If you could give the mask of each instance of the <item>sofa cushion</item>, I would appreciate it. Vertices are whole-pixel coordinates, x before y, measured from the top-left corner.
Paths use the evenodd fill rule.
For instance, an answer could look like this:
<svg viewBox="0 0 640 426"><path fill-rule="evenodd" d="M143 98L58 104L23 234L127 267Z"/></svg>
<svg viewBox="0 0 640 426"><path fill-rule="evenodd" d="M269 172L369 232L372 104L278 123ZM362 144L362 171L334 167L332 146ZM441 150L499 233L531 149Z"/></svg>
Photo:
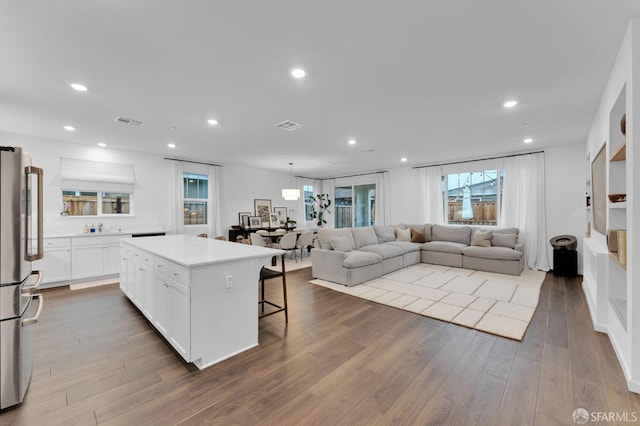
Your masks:
<svg viewBox="0 0 640 426"><path fill-rule="evenodd" d="M476 257L478 258L502 260L520 260L522 253L518 251L505 247L488 247L470 246L465 248L462 252L464 256Z"/></svg>
<svg viewBox="0 0 640 426"><path fill-rule="evenodd" d="M431 241L440 241L453 242L468 245L470 244L471 234L471 227L467 226L454 227L434 224L431 228Z"/></svg>
<svg viewBox="0 0 640 426"><path fill-rule="evenodd" d="M490 247L491 245L492 230L490 230L483 232L477 229L475 229L472 236L471 245L472 246Z"/></svg>
<svg viewBox="0 0 640 426"><path fill-rule="evenodd" d="M332 248L332 250L336 251L349 252L352 250L349 242L345 237L339 236L341 237L335 237L330 239L329 242Z"/></svg>
<svg viewBox="0 0 640 426"><path fill-rule="evenodd" d="M464 244L455 242L443 241L432 241L423 244L420 246L422 250L429 251L444 252L446 253L461 254L463 250L468 245Z"/></svg>
<svg viewBox="0 0 640 426"><path fill-rule="evenodd" d="M390 243L386 243L382 244L379 244L362 247L360 251L375 253L379 254L383 259L387 259L403 255L404 251L402 248Z"/></svg>
<svg viewBox="0 0 640 426"><path fill-rule="evenodd" d="M492 232L495 234L519 234L519 229L515 227L512 227L508 228L496 228L492 229Z"/></svg>
<svg viewBox="0 0 640 426"><path fill-rule="evenodd" d="M382 262L382 257L375 253L360 251L352 251L347 253L343 262L343 267L352 269L353 268L363 267L376 264Z"/></svg>
<svg viewBox="0 0 640 426"><path fill-rule="evenodd" d="M410 242L411 238L410 228L402 228L396 227L395 229L396 239L399 241L403 241Z"/></svg>
<svg viewBox="0 0 640 426"><path fill-rule="evenodd" d="M360 227L350 228L352 233L355 246L356 250L367 246L374 245L378 244L378 239L373 228L369 226L370 227Z"/></svg>
<svg viewBox="0 0 640 426"><path fill-rule="evenodd" d="M336 237L345 237L350 244L351 250L355 250L355 245L352 234L350 228L322 228L317 231L317 237L316 241L319 243L319 248L331 250L332 248L330 243L330 239Z"/></svg>
<svg viewBox="0 0 640 426"><path fill-rule="evenodd" d="M491 245L494 246L514 248L518 241L518 234L512 233L493 233L491 240Z"/></svg>
<svg viewBox="0 0 640 426"><path fill-rule="evenodd" d="M411 242L416 243L423 243L427 242L424 231L424 227L423 229L422 227L420 231L413 228L410 228L411 236Z"/></svg>
<svg viewBox="0 0 640 426"><path fill-rule="evenodd" d="M431 241L432 228L432 224L408 224L410 225L404 224L400 224L397 226L403 229L414 229L420 232L423 232L427 241Z"/></svg>
<svg viewBox="0 0 640 426"><path fill-rule="evenodd" d="M401 248L404 252L404 253L415 252L420 250L421 244L417 243L408 242L402 241L393 241L388 243L388 244L397 246Z"/></svg>
<svg viewBox="0 0 640 426"><path fill-rule="evenodd" d="M373 228L376 235L378 239L378 243L382 243L386 242L395 241L396 238L394 228L392 225L374 225Z"/></svg>

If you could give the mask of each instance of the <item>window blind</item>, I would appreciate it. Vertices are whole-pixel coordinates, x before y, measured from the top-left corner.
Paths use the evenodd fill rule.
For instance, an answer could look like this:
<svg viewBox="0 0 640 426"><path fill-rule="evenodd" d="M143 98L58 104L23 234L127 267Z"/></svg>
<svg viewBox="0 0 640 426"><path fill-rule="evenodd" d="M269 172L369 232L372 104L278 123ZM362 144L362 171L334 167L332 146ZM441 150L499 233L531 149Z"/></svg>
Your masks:
<svg viewBox="0 0 640 426"><path fill-rule="evenodd" d="M61 186L62 190L98 191L103 192L120 192L133 193L134 183L134 166L129 164L111 163L77 159L65 158L61 158L60 166Z"/></svg>

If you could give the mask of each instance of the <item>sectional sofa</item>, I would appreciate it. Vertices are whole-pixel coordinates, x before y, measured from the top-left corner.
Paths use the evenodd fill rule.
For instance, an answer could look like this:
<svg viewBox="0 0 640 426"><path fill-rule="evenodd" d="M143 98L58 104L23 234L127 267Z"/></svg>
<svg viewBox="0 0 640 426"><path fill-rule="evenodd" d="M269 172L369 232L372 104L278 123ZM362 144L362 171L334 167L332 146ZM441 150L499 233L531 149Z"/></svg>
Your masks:
<svg viewBox="0 0 640 426"><path fill-rule="evenodd" d="M349 286L353 286L420 262L516 275L520 274L524 267L524 243L519 240L519 228L485 228L466 226L447 226L434 224L416 225L395 225L352 228L322 229L318 230L315 247L311 252L313 277Z"/></svg>

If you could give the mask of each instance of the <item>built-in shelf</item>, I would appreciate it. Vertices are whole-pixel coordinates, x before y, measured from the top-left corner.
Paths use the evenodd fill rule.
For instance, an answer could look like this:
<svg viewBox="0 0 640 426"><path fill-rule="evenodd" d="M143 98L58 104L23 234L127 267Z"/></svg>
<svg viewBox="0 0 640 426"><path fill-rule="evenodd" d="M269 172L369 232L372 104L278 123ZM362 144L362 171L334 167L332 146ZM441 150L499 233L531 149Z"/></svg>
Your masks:
<svg viewBox="0 0 640 426"><path fill-rule="evenodd" d="M627 301L623 299L610 298L610 304L617 316L626 332L627 316Z"/></svg>
<svg viewBox="0 0 640 426"><path fill-rule="evenodd" d="M611 259L612 260L621 267L625 270L626 270L626 264L621 263L618 259L617 254L618 253L609 252L609 255Z"/></svg>
<svg viewBox="0 0 640 426"><path fill-rule="evenodd" d="M615 161L622 161L626 160L626 143L624 143L610 156L610 161L614 162Z"/></svg>
<svg viewBox="0 0 640 426"><path fill-rule="evenodd" d="M627 208L627 203L626 201L624 202L613 203L609 202L609 208L616 209L623 209Z"/></svg>

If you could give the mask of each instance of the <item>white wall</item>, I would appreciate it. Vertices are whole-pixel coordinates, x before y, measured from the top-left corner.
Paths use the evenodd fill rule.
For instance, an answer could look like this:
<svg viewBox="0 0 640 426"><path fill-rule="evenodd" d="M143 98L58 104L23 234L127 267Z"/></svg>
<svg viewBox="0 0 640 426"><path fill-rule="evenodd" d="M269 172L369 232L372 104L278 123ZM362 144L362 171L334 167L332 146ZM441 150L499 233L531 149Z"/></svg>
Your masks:
<svg viewBox="0 0 640 426"><path fill-rule="evenodd" d="M548 240L557 235L568 234L576 236L578 240L578 251L582 254L582 240L586 231L586 214L585 183L587 179L585 165L584 143L545 149L545 171L546 175L545 182L547 219L547 244L549 264L552 268L553 250ZM582 273L582 255L579 253L579 273Z"/></svg>
<svg viewBox="0 0 640 426"><path fill-rule="evenodd" d="M121 229L125 231L170 230L171 162L158 155L110 149L3 133L0 133L0 145L13 146L21 146L31 154L33 164L44 169L44 228L45 236L49 236L72 233L81 233L88 219L90 226L93 219L59 216L62 208L60 181L60 157L129 164L133 164L135 174L133 216L95 218L95 224L102 222L107 230ZM228 165L224 165L220 174L220 187L221 223L226 237L229 227L238 223L238 212L245 211L254 213L254 198L272 199L272 207L287 207L289 213L295 208L293 219L299 221L302 216L298 201L284 201L281 195L281 189L290 186L290 175L286 173ZM187 165L186 170L195 172L202 171L197 165ZM195 234L203 230L194 229L186 232Z"/></svg>
<svg viewBox="0 0 640 426"><path fill-rule="evenodd" d="M171 164L160 155L144 154L0 133L0 144L21 146L31 153L34 164L45 169L45 190L44 203L45 235L81 232L87 218L60 217L60 157L78 158L96 161L118 162L135 165L134 217L100 218L107 228L121 228L127 231L141 231L155 229L169 230ZM545 149L546 165L547 211L547 240L557 234L573 234L581 238L584 234L585 219L584 196L585 178L584 144L579 144ZM290 185L290 175L285 173L225 164L220 175L221 223L225 237L230 226L238 223L238 212L254 212L253 201L257 198L272 199L272 207L287 207L289 213L295 208L293 219L300 223L303 214L299 201L283 201L280 190ZM390 224L417 222L418 213L415 171L409 167L389 169ZM551 263L552 250L549 244L549 259Z"/></svg>

